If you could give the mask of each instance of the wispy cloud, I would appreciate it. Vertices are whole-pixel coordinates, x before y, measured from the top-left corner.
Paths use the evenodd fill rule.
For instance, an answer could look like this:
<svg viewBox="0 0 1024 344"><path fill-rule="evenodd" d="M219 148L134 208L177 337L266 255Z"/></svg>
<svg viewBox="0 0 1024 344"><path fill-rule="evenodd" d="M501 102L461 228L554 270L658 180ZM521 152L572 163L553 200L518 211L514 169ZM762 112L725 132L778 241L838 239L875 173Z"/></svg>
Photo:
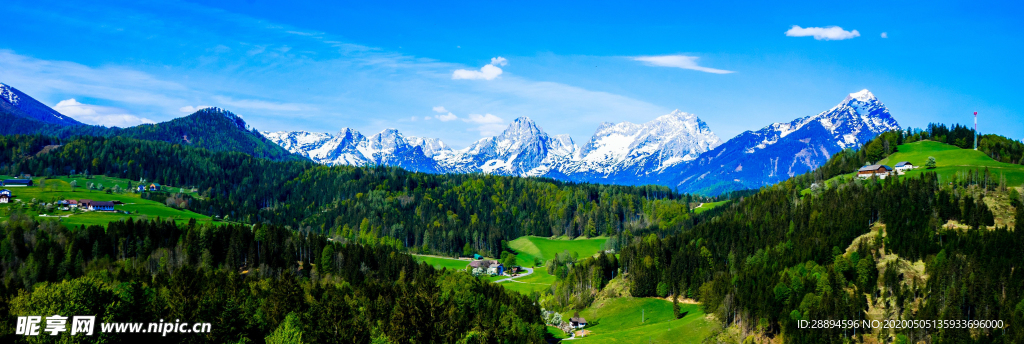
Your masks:
<svg viewBox="0 0 1024 344"><path fill-rule="evenodd" d="M505 127L503 119L494 115L488 113L483 115L477 114L471 114L467 116L469 117L462 120L469 123L477 124L478 126L470 130L479 131L481 136L494 136L501 132Z"/></svg>
<svg viewBox="0 0 1024 344"><path fill-rule="evenodd" d="M785 32L786 36L793 37L805 37L812 36L817 40L842 40L855 38L860 36L860 34L857 30L847 31L838 26L820 27L812 27L802 28L794 24L790 29ZM882 38L885 38L884 33Z"/></svg>
<svg viewBox="0 0 1024 344"><path fill-rule="evenodd" d="M252 99L238 99L238 100L222 96L215 96L214 99L228 107L261 110L292 112L314 110L315 108L309 105L304 104L276 102Z"/></svg>
<svg viewBox="0 0 1024 344"><path fill-rule="evenodd" d="M197 106L186 106L179 108L179 112L186 113L190 114L195 112L206 108L210 108L212 106L204 105L201 105Z"/></svg>
<svg viewBox="0 0 1024 344"><path fill-rule="evenodd" d="M452 75L453 80L465 79L472 80L477 80L481 79L486 80L493 80L503 73L503 70L497 66L506 66L508 63L507 59L499 56L492 58L490 64L483 66L479 71L475 70L459 69L454 71Z"/></svg>
<svg viewBox="0 0 1024 344"><path fill-rule="evenodd" d="M105 126L128 127L146 123L155 123L154 121L146 118L141 118L129 113L124 109L79 103L75 98L59 101L53 108L53 109L63 114L74 118L84 123Z"/></svg>
<svg viewBox="0 0 1024 344"><path fill-rule="evenodd" d="M734 71L724 70L700 66L696 63L699 58L695 56L675 55L664 55L662 56L644 56L634 57L632 60L641 61L650 66L671 67L694 70L710 73L719 74L725 74L734 73Z"/></svg>
<svg viewBox="0 0 1024 344"><path fill-rule="evenodd" d="M880 38L888 38L887 32L882 32L880 36L882 37Z"/></svg>
<svg viewBox="0 0 1024 344"><path fill-rule="evenodd" d="M445 113L449 111L443 106L436 106L432 108L432 111L439 113Z"/></svg>

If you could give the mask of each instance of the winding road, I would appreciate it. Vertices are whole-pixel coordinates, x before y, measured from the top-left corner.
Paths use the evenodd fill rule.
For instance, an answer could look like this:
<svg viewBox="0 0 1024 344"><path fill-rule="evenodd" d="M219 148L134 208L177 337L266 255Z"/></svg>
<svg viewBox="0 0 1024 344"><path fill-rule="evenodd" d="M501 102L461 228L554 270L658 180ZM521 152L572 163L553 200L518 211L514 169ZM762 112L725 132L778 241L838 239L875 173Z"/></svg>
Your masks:
<svg viewBox="0 0 1024 344"><path fill-rule="evenodd" d="M527 276L533 273L533 268L523 267L527 272L525 274L521 274L518 276L514 277L510 277L499 280L493 281L493 283L499 283L507 281L513 281L518 278Z"/></svg>

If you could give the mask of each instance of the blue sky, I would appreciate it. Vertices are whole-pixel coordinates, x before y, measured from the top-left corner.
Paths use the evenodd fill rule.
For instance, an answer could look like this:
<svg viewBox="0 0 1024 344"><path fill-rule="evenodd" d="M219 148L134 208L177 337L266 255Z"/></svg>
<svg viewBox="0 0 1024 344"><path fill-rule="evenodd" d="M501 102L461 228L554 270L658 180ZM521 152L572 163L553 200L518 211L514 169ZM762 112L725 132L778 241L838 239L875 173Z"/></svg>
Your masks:
<svg viewBox="0 0 1024 344"><path fill-rule="evenodd" d="M476 2L454 3L356 2L333 4L256 1L170 2L97 2L88 6L59 2L13 0L5 4L5 30L0 45L0 82L12 85L67 114L88 122L122 126L183 116L202 105L229 108L259 130L298 130L333 132L348 126L369 135L393 127L408 135L437 137L457 148L494 133L516 117L529 116L550 134L569 133L580 145L587 141L601 122L645 122L676 109L698 115L724 140L741 132L822 112L840 102L847 94L869 88L903 126L924 127L928 122L970 123L972 111L980 111L980 131L1024 138L1024 75L1018 61L1024 48L1023 7L1015 3L931 2L924 6L902 2L791 3L781 7L752 2L679 3L649 2Z"/></svg>

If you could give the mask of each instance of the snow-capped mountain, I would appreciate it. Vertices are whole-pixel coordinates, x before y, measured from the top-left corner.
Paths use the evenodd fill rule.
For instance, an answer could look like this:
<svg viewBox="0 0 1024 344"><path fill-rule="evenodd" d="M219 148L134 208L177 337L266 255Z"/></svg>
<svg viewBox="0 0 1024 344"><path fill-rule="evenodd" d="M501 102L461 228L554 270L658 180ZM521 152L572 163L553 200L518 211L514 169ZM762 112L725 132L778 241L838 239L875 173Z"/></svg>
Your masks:
<svg viewBox="0 0 1024 344"><path fill-rule="evenodd" d="M84 124L58 112L16 89L6 84L0 83L0 110L11 114L15 116L48 124L52 124L68 126Z"/></svg>
<svg viewBox="0 0 1024 344"><path fill-rule="evenodd" d="M448 150L447 145L436 139L406 138L395 129L388 129L370 137L366 137L357 131L349 128L344 128L334 135L327 133L312 133L303 131L289 132L262 132L265 137L293 153L301 155L319 163L331 165L387 165L398 166L415 171L426 172L437 172L436 163L424 152L427 148L434 154Z"/></svg>
<svg viewBox="0 0 1024 344"><path fill-rule="evenodd" d="M747 131L723 143L698 116L677 110L646 123L603 123L581 148L567 135L549 135L530 118L517 118L499 135L482 139L461 150L454 150L437 139L404 136L393 128L367 138L353 129L344 128L337 134L299 132L263 132L264 136L288 150L323 164L370 165L380 164L397 166L416 171L444 173L466 173L479 172L505 175L549 177L566 181L624 184L658 184L670 186L686 192L712 194L773 184L821 166L835 153L847 148L856 148L883 132L901 129L886 107L867 90L850 94L836 106L826 111L789 122L772 124L757 131Z"/></svg>
<svg viewBox="0 0 1024 344"><path fill-rule="evenodd" d="M435 170L442 173L461 173L480 172L506 175L529 176L544 176L573 181L618 182L633 183L637 176L647 176L662 170L694 159L702 153L720 144L720 140L697 116L677 111L643 124L623 123L602 125L582 150L568 135L549 135L532 120L526 117L517 118L499 135L482 139L461 150L453 150L440 140L431 138L405 137L391 128L372 138L366 138L352 129L344 129L337 135L303 132L264 132L265 136L290 151L324 164L362 165L367 164L390 164L418 171Z"/></svg>
<svg viewBox="0 0 1024 344"><path fill-rule="evenodd" d="M755 131L747 131L702 155L689 164L667 170L659 176L657 183L676 187L685 192L699 192L713 194L729 191L770 185L821 166L834 154L846 148L857 148L879 134L892 130L899 130L900 126L881 102L866 89L849 95L838 105L816 115L800 118L788 123L776 123Z"/></svg>
<svg viewBox="0 0 1024 344"><path fill-rule="evenodd" d="M615 124L605 123L600 126L590 140L580 151L575 163L568 167L565 173L573 175L584 175L591 178L633 179L658 173L668 168L694 160L701 154L721 144L721 140L697 116L676 110L647 123L637 124L626 122Z"/></svg>

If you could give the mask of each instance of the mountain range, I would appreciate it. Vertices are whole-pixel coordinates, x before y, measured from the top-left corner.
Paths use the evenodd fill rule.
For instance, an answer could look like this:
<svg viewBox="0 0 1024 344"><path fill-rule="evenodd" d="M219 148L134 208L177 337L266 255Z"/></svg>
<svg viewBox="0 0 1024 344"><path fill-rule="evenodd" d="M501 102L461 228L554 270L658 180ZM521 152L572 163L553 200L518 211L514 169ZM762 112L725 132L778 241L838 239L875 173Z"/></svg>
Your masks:
<svg viewBox="0 0 1024 344"><path fill-rule="evenodd" d="M843 149L858 147L880 133L901 128L885 106L868 90L852 93L832 109L784 123L775 123L755 131L746 131L724 143L698 116L677 110L642 124L626 122L601 124L587 142L579 146L569 135L550 135L528 117L516 118L498 135L481 139L462 149L453 149L439 139L407 136L392 128L368 137L351 128L343 128L335 134L299 131L260 132L248 126L242 118L224 109L208 108L170 121L127 128L110 128L83 124L52 109L10 86L0 84L0 121L9 124L0 129L0 135L39 134L67 137L76 135L119 136L184 144L219 151L235 151L273 160L307 160L328 165L389 165L426 173L486 173L506 175L546 177L573 182L624 184L657 184L670 186L684 192L714 195L729 191L762 187L814 169Z"/></svg>
<svg viewBox="0 0 1024 344"><path fill-rule="evenodd" d="M723 143L698 116L678 110L643 124L626 123L602 123L586 144L579 146L568 135L550 135L529 118L517 118L499 135L482 139L461 150L453 150L438 139L406 137L393 128L367 138L353 129L345 128L336 134L301 132L263 132L264 136L292 152L322 164L371 165L393 165L416 171L435 173L463 173L478 172L508 175L549 177L566 181L623 184L658 184L671 186L685 192L715 194L770 185L816 168L842 149L858 147L880 133L901 128L885 106L867 90L850 94L832 109L784 123L775 123L755 131L746 131Z"/></svg>

